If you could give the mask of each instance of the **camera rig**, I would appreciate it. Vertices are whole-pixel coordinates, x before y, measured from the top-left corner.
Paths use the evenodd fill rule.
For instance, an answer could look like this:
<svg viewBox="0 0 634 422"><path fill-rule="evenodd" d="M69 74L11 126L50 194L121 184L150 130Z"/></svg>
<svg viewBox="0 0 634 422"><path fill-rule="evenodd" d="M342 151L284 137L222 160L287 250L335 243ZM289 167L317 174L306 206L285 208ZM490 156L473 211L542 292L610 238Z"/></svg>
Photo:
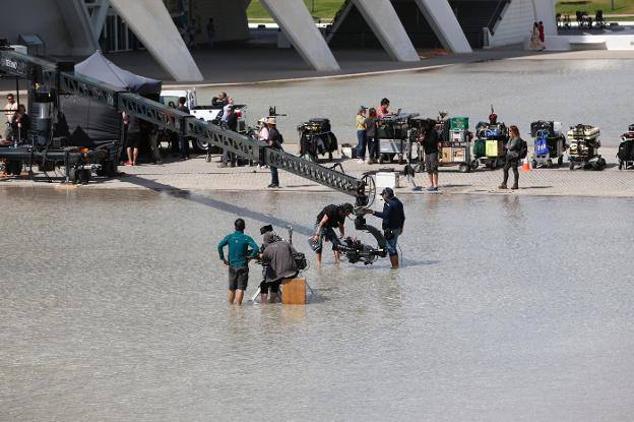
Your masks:
<svg viewBox="0 0 634 422"><path fill-rule="evenodd" d="M354 197L356 207L366 207L370 205L376 193L374 181L369 173L360 179L276 149L268 148L266 143L199 119L163 104L117 88L98 80L75 73L70 63L58 63L20 53L5 45L0 45L0 76L28 80L33 90L37 89L38 94L55 102L61 96L78 96L90 99L154 125L159 129L175 133L180 138L191 138L223 149L243 159L261 162ZM363 261L369 264L371 257L382 256L380 250L385 241L379 230L366 224L361 218L356 228L370 233L378 241L378 248L369 247L357 241L346 242L344 251L351 261ZM51 152L35 150L31 147L16 148L0 148L0 158L28 161L38 154L51 158ZM62 158L68 163L73 159L80 160L85 153L64 151ZM57 124L58 117L53 114L51 118L51 126ZM268 113L273 116L280 116L272 106ZM41 141L47 144L52 140L43 131L42 136L48 138Z"/></svg>
<svg viewBox="0 0 634 422"><path fill-rule="evenodd" d="M379 229L367 224L365 217L359 214L355 219L355 229L359 231L364 231L369 233L377 241L377 248L364 243L359 240L348 237L340 244L335 247L336 250L344 254L350 263L354 263L361 262L365 265L371 265L379 258L383 258L387 256L387 251L386 247L387 243L385 238Z"/></svg>

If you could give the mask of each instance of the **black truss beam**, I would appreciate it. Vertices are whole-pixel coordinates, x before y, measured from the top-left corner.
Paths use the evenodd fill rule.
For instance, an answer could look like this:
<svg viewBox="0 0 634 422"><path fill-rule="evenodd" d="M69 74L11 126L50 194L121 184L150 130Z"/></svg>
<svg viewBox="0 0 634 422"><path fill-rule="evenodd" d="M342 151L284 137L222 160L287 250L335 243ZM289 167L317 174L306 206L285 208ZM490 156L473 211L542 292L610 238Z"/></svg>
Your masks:
<svg viewBox="0 0 634 422"><path fill-rule="evenodd" d="M267 148L265 151L265 161L269 166L273 166L323 185L353 196L363 195L365 186L361 181L353 177L337 171L329 169L317 164L279 150Z"/></svg>
<svg viewBox="0 0 634 422"><path fill-rule="evenodd" d="M201 139L208 142L212 145L226 150L242 158L252 161L259 162L262 158L262 150L266 148L266 144L243 135L213 124L193 118L188 118L186 122L186 136Z"/></svg>

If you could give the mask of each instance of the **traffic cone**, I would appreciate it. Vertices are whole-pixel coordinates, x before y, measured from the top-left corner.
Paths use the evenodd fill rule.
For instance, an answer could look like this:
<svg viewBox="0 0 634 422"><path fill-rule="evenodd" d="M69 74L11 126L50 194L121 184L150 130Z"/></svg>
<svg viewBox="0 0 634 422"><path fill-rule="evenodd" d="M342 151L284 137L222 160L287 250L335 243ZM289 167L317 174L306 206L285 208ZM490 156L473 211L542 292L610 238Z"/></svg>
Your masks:
<svg viewBox="0 0 634 422"><path fill-rule="evenodd" d="M523 165L522 166L522 171L525 172L530 172L531 170L531 166L529 161L528 156L527 156L524 161Z"/></svg>

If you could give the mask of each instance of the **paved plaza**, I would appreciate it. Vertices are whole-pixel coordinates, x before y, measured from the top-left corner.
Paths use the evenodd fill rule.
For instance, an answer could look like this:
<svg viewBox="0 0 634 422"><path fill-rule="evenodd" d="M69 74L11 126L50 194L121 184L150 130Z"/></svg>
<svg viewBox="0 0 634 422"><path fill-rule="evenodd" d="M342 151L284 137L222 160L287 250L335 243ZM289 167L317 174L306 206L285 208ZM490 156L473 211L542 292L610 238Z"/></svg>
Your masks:
<svg viewBox="0 0 634 422"><path fill-rule="evenodd" d="M481 167L473 173L460 173L456 167L441 168L440 179L440 194L490 194L616 197L634 197L634 170L619 171L616 162L616 148L602 148L602 153L609 163L604 171L580 170L570 171L565 162L563 167L549 169L541 168L520 174L520 189L516 191L501 191L497 189L503 175L500 169L493 171ZM185 161L179 161L157 165L149 164L133 167L118 167L121 173L119 177L109 180L94 179L89 185L70 187L82 189L148 189L158 191L182 190L187 191L264 191L270 182L269 169L253 166L219 168L220 156L214 156L211 163L206 162L204 155ZM396 163L377 165L360 164L356 159L338 159L336 154L334 162L322 162L324 166L330 167L336 162L340 162L346 173L359 178L363 173L383 169L402 171L404 166ZM331 189L282 171L280 192L301 192L306 191L327 192ZM2 179L0 186L39 187L64 188L58 183L49 184L43 175L38 175L35 183L24 175L20 178ZM412 183L401 175L397 194L427 195L436 194L423 191L414 191ZM426 186L427 178L426 174L417 174L414 181L418 186ZM286 145L287 152L297 153L297 145Z"/></svg>

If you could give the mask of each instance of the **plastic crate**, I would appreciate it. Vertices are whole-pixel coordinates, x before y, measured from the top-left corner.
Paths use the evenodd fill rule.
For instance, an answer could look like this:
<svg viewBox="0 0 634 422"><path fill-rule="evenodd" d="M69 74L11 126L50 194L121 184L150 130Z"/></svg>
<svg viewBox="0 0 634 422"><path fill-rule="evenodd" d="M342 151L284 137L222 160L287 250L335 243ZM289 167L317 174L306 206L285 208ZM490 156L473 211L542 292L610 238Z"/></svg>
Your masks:
<svg viewBox="0 0 634 422"><path fill-rule="evenodd" d="M468 130L469 126L469 118L467 117L452 117L454 118L450 118L450 129L453 130Z"/></svg>

